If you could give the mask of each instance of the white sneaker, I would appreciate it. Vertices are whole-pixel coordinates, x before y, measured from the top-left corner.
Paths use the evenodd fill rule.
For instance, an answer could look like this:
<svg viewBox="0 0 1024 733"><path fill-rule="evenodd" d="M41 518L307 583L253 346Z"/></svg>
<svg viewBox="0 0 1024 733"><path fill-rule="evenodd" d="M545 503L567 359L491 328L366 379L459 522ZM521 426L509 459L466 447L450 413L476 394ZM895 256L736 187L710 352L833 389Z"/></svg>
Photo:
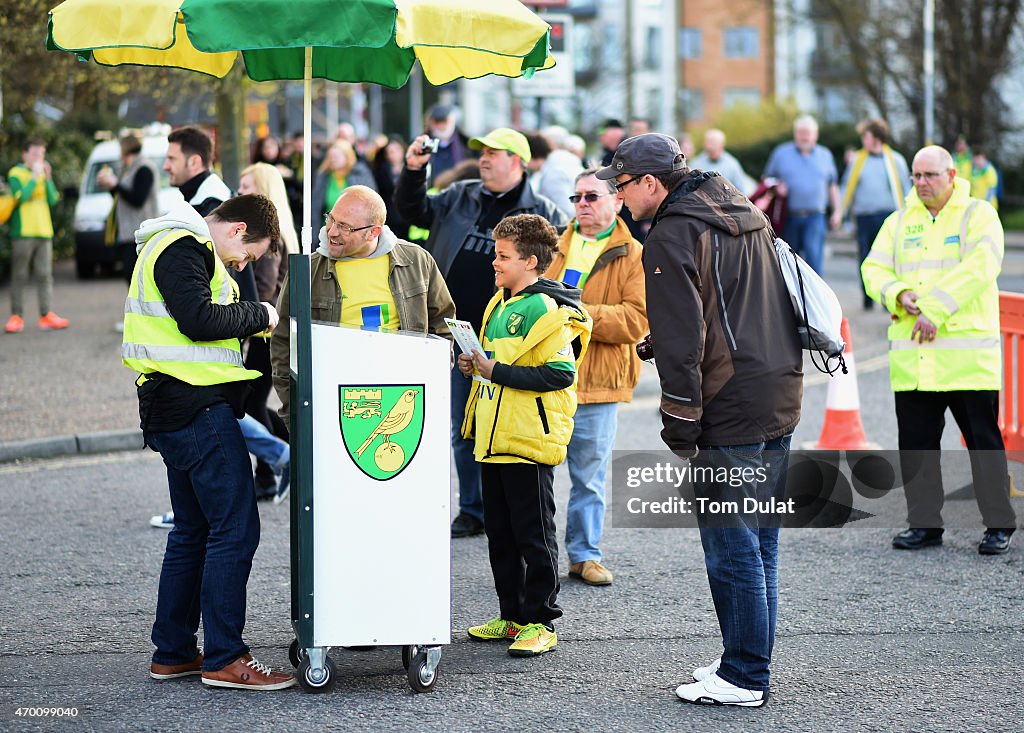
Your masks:
<svg viewBox="0 0 1024 733"><path fill-rule="evenodd" d="M160 515L155 515L150 520L150 526L157 528L170 529L174 527L174 514L173 511Z"/></svg>
<svg viewBox="0 0 1024 733"><path fill-rule="evenodd" d="M750 690L738 687L722 679L716 674L712 674L703 681L682 685L676 689L677 696L684 701L697 704L714 705L731 705L751 707L759 707L765 703L765 694L761 691Z"/></svg>
<svg viewBox="0 0 1024 733"><path fill-rule="evenodd" d="M700 682L717 672L721 663L721 656L706 666L693 669L692 676L695 681Z"/></svg>

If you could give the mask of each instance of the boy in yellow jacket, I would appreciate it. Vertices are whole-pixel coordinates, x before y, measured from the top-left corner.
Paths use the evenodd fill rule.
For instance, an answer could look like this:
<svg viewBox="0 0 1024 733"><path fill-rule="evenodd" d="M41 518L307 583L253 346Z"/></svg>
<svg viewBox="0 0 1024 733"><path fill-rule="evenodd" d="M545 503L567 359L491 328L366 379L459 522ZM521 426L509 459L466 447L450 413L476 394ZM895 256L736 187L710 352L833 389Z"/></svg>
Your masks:
<svg viewBox="0 0 1024 733"><path fill-rule="evenodd" d="M592 321L580 303L580 290L540 277L551 262L557 246L557 231L541 216L525 214L505 218L495 226L495 284L498 290L485 309L480 341L486 353L461 354L458 367L467 378L476 373L486 381L475 381L467 406L462 436L475 439L475 457L482 465L484 517L491 566L499 602L499 616L467 631L474 640L515 639L507 651L514 656L536 656L554 649L558 641L552 622L563 614L556 601L559 586L553 488L554 466L564 461L576 406L575 375L589 342Z"/></svg>

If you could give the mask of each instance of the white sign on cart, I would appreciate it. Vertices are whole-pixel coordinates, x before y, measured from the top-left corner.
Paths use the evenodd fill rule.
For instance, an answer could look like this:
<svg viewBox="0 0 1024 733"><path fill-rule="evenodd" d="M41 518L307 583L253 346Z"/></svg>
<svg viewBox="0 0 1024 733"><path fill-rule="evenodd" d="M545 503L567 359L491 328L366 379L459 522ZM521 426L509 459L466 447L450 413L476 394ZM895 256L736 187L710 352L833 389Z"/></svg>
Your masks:
<svg viewBox="0 0 1024 733"><path fill-rule="evenodd" d="M450 444L449 440L450 344L447 340L411 333L381 333L314 323L312 327L313 423L314 646L450 644Z"/></svg>

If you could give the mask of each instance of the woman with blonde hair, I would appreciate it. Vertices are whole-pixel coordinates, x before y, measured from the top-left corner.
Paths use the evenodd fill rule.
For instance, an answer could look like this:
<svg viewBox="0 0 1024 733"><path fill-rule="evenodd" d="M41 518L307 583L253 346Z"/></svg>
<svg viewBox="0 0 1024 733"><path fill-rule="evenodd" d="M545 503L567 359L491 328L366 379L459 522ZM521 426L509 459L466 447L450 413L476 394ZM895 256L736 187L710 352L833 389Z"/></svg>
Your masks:
<svg viewBox="0 0 1024 733"><path fill-rule="evenodd" d="M239 194L258 193L269 198L274 204L278 214L283 246L278 249L283 253L290 254L299 253L298 237L283 178L276 166L266 163L256 163L247 167L242 171L238 190Z"/></svg>
<svg viewBox="0 0 1024 733"><path fill-rule="evenodd" d="M275 166L261 162L248 166L241 172L238 194L258 193L266 196L273 202L278 215L281 234L279 253L274 255L267 254L252 264L259 299L276 305L287 271L287 255L299 252L298 241L282 175ZM269 340L253 336L248 341L245 363L246 367L260 372L262 376L252 382L245 404L245 411L261 423L277 437L284 440L288 438L287 429L283 421L275 412L266 407L272 383ZM255 475L257 499L274 498L276 491L283 491L284 487L278 488L273 468L268 464L258 460Z"/></svg>

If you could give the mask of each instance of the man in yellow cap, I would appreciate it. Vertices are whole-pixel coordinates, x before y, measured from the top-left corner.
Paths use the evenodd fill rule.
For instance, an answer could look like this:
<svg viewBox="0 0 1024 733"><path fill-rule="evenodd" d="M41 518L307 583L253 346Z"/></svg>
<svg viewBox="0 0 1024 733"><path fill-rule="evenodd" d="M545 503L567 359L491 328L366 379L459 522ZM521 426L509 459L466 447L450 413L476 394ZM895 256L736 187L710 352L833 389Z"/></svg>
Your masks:
<svg viewBox="0 0 1024 733"><path fill-rule="evenodd" d="M529 143L523 134L510 128L497 128L486 135L470 139L469 147L480 152L480 179L456 182L438 194L428 195L428 170L432 153L425 145L430 140L427 135L418 136L406 151L406 162L397 182L393 202L401 216L412 225L430 229L430 234L424 246L434 257L455 303L457 316L471 323L475 332L480 331L484 310L494 293L493 259L494 251L493 227L506 216L520 214L538 214L560 229L567 225L566 217L551 200L534 192L527 183L526 166L531 159ZM459 513L452 525L452 537L474 536L483 533L483 512L480 471L473 454L473 442L461 438L461 424L471 383L454 367L451 378L452 442L460 488Z"/></svg>

